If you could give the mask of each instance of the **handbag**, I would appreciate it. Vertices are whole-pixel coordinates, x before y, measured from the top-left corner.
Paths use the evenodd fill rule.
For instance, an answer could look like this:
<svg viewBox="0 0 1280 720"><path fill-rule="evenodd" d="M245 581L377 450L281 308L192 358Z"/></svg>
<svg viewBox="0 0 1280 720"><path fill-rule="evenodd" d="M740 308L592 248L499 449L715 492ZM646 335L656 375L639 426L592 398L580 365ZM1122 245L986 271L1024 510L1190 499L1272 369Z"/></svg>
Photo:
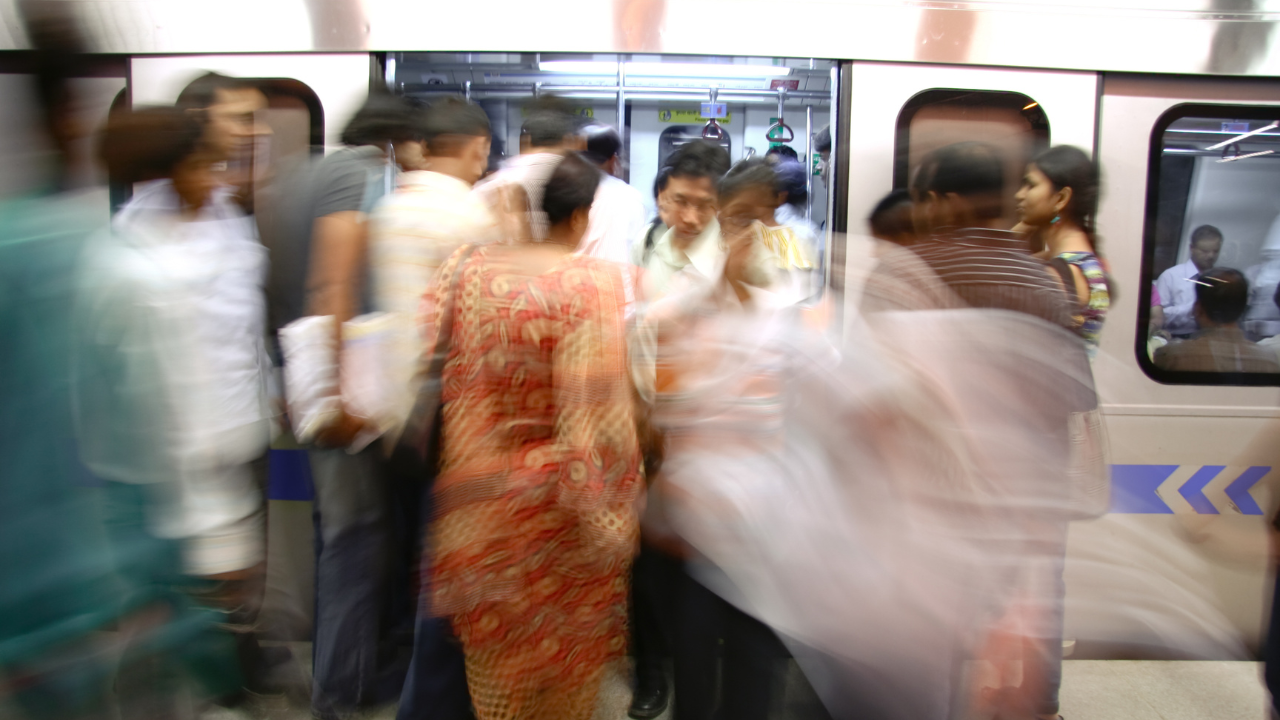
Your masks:
<svg viewBox="0 0 1280 720"><path fill-rule="evenodd" d="M432 460L430 467L435 468L440 448L440 434L442 422L442 410L443 370L452 346L452 334L461 277L465 263L478 246L470 245L461 252L450 280L450 287L444 298L445 305L435 342L428 360L412 411L407 422L404 436L423 460Z"/></svg>

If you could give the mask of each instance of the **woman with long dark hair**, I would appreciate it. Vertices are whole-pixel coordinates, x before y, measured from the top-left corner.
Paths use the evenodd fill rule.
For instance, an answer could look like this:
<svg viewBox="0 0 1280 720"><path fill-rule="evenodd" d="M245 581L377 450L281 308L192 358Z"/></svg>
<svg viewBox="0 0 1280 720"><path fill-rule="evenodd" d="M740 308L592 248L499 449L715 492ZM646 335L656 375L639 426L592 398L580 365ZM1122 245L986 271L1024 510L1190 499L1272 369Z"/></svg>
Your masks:
<svg viewBox="0 0 1280 720"><path fill-rule="evenodd" d="M1065 290L1078 301L1075 312L1076 328L1094 350L1111 301L1109 283L1104 263L1099 254L1094 222L1099 198L1099 172L1096 165L1082 149L1065 145L1051 148L1039 154L1028 164L1021 187L1016 196L1021 228L1029 232L1043 249L1038 255L1053 265L1063 280Z"/></svg>

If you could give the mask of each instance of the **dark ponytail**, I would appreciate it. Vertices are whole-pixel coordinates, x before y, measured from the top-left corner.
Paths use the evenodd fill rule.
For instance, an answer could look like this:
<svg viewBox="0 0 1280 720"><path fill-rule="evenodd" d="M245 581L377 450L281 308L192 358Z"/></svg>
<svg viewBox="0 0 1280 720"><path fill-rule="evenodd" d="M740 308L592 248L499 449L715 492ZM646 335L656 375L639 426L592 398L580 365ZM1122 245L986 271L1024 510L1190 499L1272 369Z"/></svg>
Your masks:
<svg viewBox="0 0 1280 720"><path fill-rule="evenodd" d="M1087 235L1094 252L1098 254L1098 240L1096 232L1096 217L1100 191L1100 175L1097 166L1082 149L1073 146L1059 145L1038 154L1031 162L1052 184L1056 191L1068 187L1072 190L1072 198L1061 214L1079 226Z"/></svg>

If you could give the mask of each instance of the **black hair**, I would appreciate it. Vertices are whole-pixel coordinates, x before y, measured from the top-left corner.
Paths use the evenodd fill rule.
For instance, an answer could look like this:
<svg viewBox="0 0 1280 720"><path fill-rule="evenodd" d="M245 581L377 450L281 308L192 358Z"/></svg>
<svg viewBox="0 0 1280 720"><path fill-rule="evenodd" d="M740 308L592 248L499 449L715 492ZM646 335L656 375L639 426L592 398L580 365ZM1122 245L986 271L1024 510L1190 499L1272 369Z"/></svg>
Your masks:
<svg viewBox="0 0 1280 720"><path fill-rule="evenodd" d="M670 177L694 178L708 178L715 182L728 172L730 165L729 153L717 143L701 139L697 139L680 146L668 157L667 165Z"/></svg>
<svg viewBox="0 0 1280 720"><path fill-rule="evenodd" d="M250 87L246 82L214 72L208 72L190 82L182 91L175 102L175 106L184 110L197 109L207 109L217 103L217 93L221 91L228 92L246 89Z"/></svg>
<svg viewBox="0 0 1280 720"><path fill-rule="evenodd" d="M808 195L807 181L808 173L805 165L796 160L787 159L783 156L765 156L770 161L776 175L776 190L787 194L786 204L799 207L806 203Z"/></svg>
<svg viewBox="0 0 1280 720"><path fill-rule="evenodd" d="M766 158L780 157L790 159L798 162L799 158L798 154L796 150L787 145L774 145L767 150L765 154Z"/></svg>
<svg viewBox="0 0 1280 720"><path fill-rule="evenodd" d="M622 147L622 141L617 131L613 127L598 123L590 123L583 129L586 136L586 148L584 157L600 166L619 154Z"/></svg>
<svg viewBox="0 0 1280 720"><path fill-rule="evenodd" d="M174 170L180 163L198 150L203 134L203 127L199 120L186 111L173 107L144 107L131 110L123 110L110 114L101 135L99 154L113 182L134 183L172 176Z"/></svg>
<svg viewBox="0 0 1280 720"><path fill-rule="evenodd" d="M893 238L902 235L915 233L909 211L912 200L910 193L904 189L897 189L892 191L878 202L868 217L867 222L873 235L886 238ZM908 211L903 213L904 208Z"/></svg>
<svg viewBox="0 0 1280 720"><path fill-rule="evenodd" d="M727 203L729 199L747 190L754 188L763 188L772 194L777 192L778 179L773 165L764 159L756 157L741 161L733 166L719 181L717 189L721 204Z"/></svg>
<svg viewBox="0 0 1280 720"><path fill-rule="evenodd" d="M349 146L383 145L400 142L422 139L422 124L418 118L418 111L405 99L382 92L370 93L365 103L344 129L341 138L342 142Z"/></svg>
<svg viewBox="0 0 1280 720"><path fill-rule="evenodd" d="M1056 191L1069 187L1072 191L1072 197L1062 212L1085 232L1096 251L1095 219L1099 200L1100 178L1098 167L1082 149L1073 146L1059 145L1048 149L1034 157L1031 162L1050 182Z"/></svg>
<svg viewBox="0 0 1280 720"><path fill-rule="evenodd" d="M661 192L665 190L669 182L671 174L671 169L669 165L664 165L658 172L655 178L653 190L653 197L656 200Z"/></svg>
<svg viewBox="0 0 1280 720"><path fill-rule="evenodd" d="M22 14L27 34L33 49L34 71L31 78L45 131L64 158L72 140L64 119L72 98L69 80L74 74L81 55L88 51L88 44L75 15L66 3L32 2L20 2L18 8Z"/></svg>
<svg viewBox="0 0 1280 720"><path fill-rule="evenodd" d="M553 147L561 145L567 137L577 132L580 126L580 119L574 114L571 106L562 98L547 95L537 99L527 107L528 117L522 126L521 134L528 136L531 147Z"/></svg>
<svg viewBox="0 0 1280 720"><path fill-rule="evenodd" d="M542 207L550 224L555 225L568 220L576 210L590 208L601 178L601 170L575 153L569 153L559 162L547 181L543 194Z"/></svg>
<svg viewBox="0 0 1280 720"><path fill-rule="evenodd" d="M1235 269L1218 267L1204 271L1196 277L1196 303L1208 319L1217 324L1232 324L1239 320L1248 308L1249 284L1243 273Z"/></svg>
<svg viewBox="0 0 1280 720"><path fill-rule="evenodd" d="M978 142L963 142L949 145L929 153L922 161L911 183L911 194L918 201L931 192L940 196L955 194L970 201L974 213L978 219L988 220L1000 217L1003 212L1003 196L1005 188L1005 176L1003 158L994 146Z"/></svg>
<svg viewBox="0 0 1280 720"><path fill-rule="evenodd" d="M422 136L427 142L430 154L449 157L457 156L459 149L456 139L460 137L491 137L491 126L488 116L480 106L463 98L454 96L442 98L434 102L419 116Z"/></svg>
<svg viewBox="0 0 1280 720"><path fill-rule="evenodd" d="M820 153L826 152L830 152L832 144L829 126L821 129L814 137L814 150Z"/></svg>
<svg viewBox="0 0 1280 720"><path fill-rule="evenodd" d="M1205 224L1195 228L1191 234L1189 245L1194 245L1200 241L1215 239L1221 242L1224 237L1221 231L1217 227Z"/></svg>

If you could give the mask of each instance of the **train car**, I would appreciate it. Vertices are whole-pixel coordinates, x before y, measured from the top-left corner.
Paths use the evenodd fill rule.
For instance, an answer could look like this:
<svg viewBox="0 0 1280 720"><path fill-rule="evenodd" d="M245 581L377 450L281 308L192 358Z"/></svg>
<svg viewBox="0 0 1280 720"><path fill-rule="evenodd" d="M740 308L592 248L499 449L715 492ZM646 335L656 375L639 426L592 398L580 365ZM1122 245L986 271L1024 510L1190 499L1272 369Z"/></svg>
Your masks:
<svg viewBox="0 0 1280 720"><path fill-rule="evenodd" d="M844 286L844 235L865 232L864 218L881 196L906 182L914 163L928 150L959 140L985 140L1006 150L1013 178L1037 150L1062 143L1083 147L1101 164L1105 183L1097 227L1116 291L1095 362L1114 470L1110 513L1070 528L1066 638L1075 640L1074 657L1244 659L1256 656L1266 626L1272 574L1270 523L1280 474L1280 375L1163 372L1149 355L1152 284L1164 270L1187 259L1191 231L1203 224L1218 226L1225 239L1219 264L1245 270L1256 284L1246 329L1255 339L1275 336L1280 321L1273 297L1280 269L1280 128L1280 43L1272 42L1280 7L1267 0L1152 0L1029 2L796 0L783 4L744 0L566 0L561 2L409 3L386 0L227 0L217 3L99 0L74 5L93 46L82 81L95 99L85 116L99 123L113 104L168 103L196 75L209 69L257 81L270 105L260 120L271 128L254 153L263 179L281 158L337 145L341 129L372 87L424 98L446 92L468 95L483 104L508 152L516 152L522 107L543 92L568 97L582 113L624 128L628 180L647 195L662 155L706 129L704 103L723 104L721 124L734 161L785 143L813 167L807 214L826 234L826 285L836 293ZM301 639L308 633L311 552L307 481L299 451L281 445L273 455L271 604ZM28 45L13 13L0 13L0 73L22 73ZM830 127L830 159L813 144L813 135Z"/></svg>

